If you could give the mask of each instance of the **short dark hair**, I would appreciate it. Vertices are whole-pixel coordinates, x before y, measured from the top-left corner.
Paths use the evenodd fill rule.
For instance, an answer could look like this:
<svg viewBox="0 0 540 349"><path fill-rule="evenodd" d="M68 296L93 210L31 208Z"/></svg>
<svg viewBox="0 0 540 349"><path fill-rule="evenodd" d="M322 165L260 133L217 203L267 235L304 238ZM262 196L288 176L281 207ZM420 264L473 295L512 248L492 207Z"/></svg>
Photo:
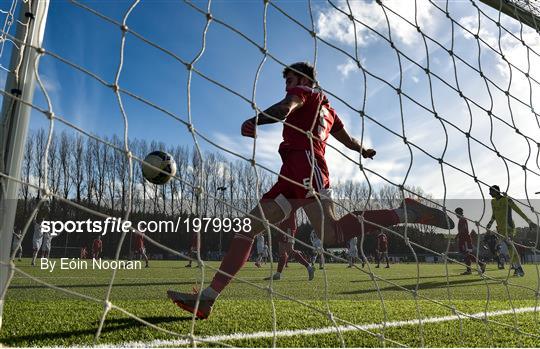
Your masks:
<svg viewBox="0 0 540 349"><path fill-rule="evenodd" d="M500 193L500 189L498 185L493 185L488 189L493 190L494 190Z"/></svg>
<svg viewBox="0 0 540 349"><path fill-rule="evenodd" d="M459 207L455 209L455 213L458 214L462 215L463 213L463 209L460 207Z"/></svg>
<svg viewBox="0 0 540 349"><path fill-rule="evenodd" d="M314 66L312 65L308 62L296 62L284 68L283 73L283 75L284 79L289 72L293 73L299 77L303 77L305 76L309 78L313 83L315 82L316 72Z"/></svg>

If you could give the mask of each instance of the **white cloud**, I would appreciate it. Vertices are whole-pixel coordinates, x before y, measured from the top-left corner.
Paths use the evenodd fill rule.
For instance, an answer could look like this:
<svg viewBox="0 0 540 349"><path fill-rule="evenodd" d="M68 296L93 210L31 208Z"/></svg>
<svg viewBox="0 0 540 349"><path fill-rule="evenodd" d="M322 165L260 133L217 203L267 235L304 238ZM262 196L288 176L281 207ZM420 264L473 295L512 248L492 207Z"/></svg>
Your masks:
<svg viewBox="0 0 540 349"><path fill-rule="evenodd" d="M338 70L341 74L343 78L347 78L353 70L357 68L357 67L356 63L352 60L348 59L346 63L340 64L337 67Z"/></svg>
<svg viewBox="0 0 540 349"><path fill-rule="evenodd" d="M336 6L344 12L331 8L320 12L317 19L317 31L322 38L333 40L350 45L355 44L355 25L346 14L352 13L356 21L356 40L359 46L367 45L378 37L370 28L384 35L388 34L388 26L385 14L380 5L373 1L362 1L348 2L344 0L339 0ZM412 0L385 1L384 5L407 20L412 23L418 22L420 27L431 27L435 26L433 14L434 8L425 0L416 1ZM392 35L408 46L416 43L418 39L418 33L416 28L386 9L391 28ZM416 19L415 16L415 5L416 7Z"/></svg>

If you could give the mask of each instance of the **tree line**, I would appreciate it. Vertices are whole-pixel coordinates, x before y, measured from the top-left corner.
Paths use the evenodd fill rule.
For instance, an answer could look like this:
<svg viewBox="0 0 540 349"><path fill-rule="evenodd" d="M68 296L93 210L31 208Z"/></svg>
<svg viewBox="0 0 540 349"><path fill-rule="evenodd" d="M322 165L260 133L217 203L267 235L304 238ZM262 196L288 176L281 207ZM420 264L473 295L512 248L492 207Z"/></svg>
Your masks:
<svg viewBox="0 0 540 349"><path fill-rule="evenodd" d="M117 135L102 138L104 142L66 132L53 133L49 146L46 167L44 163L48 134L44 128L29 131L22 166L21 181L43 187L46 177L50 191L64 199L113 217L124 217L127 209L128 195L131 194L132 202L130 220L175 220L180 216L182 221L188 217L241 217L257 203L258 197L267 191L278 177L274 174L260 169L256 172L248 161L227 159L222 153L206 151L201 156L194 147L165 145L161 142L133 139L129 140L129 149L140 158L153 151L160 150L170 153L176 161L177 169L176 178L163 185L154 185L144 179L139 161L133 161L133 185L129 186L129 164L123 149L123 141ZM397 187L390 185L378 186L376 190L363 182L346 181L332 184L333 195L337 202L336 212L339 217L346 212L365 208L390 208L398 206L401 201L401 193ZM102 218L54 197L49 204L48 220L103 220ZM27 185L21 185L16 226L17 231L25 224L42 193ZM76 254L79 246L88 245L96 237L89 234L73 233L61 235L53 240L54 252ZM430 227L418 225L409 227L409 236L416 236L421 244L444 251L448 239ZM185 250L191 245L191 235L182 224L179 231L149 234L153 239L176 250ZM226 250L231 233L211 231L204 233L202 244L204 251L217 251L220 239L222 248ZM306 241L311 229L304 214L300 210L297 217L300 227L299 238ZM104 239L104 248L107 254L112 255L118 243L119 233L112 233ZM394 253L409 253L410 249L395 236L389 236L390 247L395 246ZM23 243L23 249L31 249L32 226ZM420 187L410 187L411 191L431 199ZM123 245L123 253L128 253L130 242L128 238ZM164 253L156 247L148 246L150 253ZM198 195L197 187L202 188L202 194ZM371 239L366 239L366 243L372 244Z"/></svg>

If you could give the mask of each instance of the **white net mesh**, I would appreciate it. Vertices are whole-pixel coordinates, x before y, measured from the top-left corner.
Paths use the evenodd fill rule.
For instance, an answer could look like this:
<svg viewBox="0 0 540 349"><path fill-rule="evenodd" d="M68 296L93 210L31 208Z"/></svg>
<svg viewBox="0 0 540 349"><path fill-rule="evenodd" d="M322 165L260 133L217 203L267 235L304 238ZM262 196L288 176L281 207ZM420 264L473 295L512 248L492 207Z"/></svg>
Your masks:
<svg viewBox="0 0 540 349"><path fill-rule="evenodd" d="M21 179L2 176L21 184L21 202L17 220L24 236L31 235L32 222L46 201L73 220L104 219L115 216L134 221L148 217L243 217L254 207L279 173L276 153L280 130L258 126L258 137L248 142L239 141L238 129L243 119L275 101L279 92L266 86L281 86L281 70L293 61L312 60L319 72L318 83L354 135L379 151L373 162L364 160L337 143L329 142L328 161L335 188L338 217L354 210L395 207L404 197L414 197L432 206L450 211L470 201L467 219L477 232L484 233L491 209L485 200L488 187L497 182L533 221L539 222L531 196L539 185L540 124L538 116L540 37L535 31L478 2L420 1L364 1L221 3L183 2L171 4L134 1L130 4L52 3L43 48L31 47L41 55L36 65L39 96L30 102L2 89L3 99L16 99L34 110ZM213 322L152 317L127 301L114 289L146 287L156 284L125 284L126 276L113 269L99 285L95 279L66 285L62 278L49 282L46 276L17 263L12 265L1 339L8 345L72 345L185 346L189 345L310 346L315 339L328 346L372 345L409 346L489 346L508 336L508 345L528 346L539 343L537 322L540 280L537 262L538 231L528 232L532 245L518 239L508 244L532 258L526 283L491 271L475 278L478 302L473 303L457 289L468 282L456 280L455 267L465 265L453 252L453 231L421 231L426 228L407 223L399 228L382 228L393 241L398 241L409 261L410 280L397 279L375 269L372 262L351 272L368 286L359 291L340 284L331 265L319 274L321 281L310 296L288 292L298 286L292 282L286 289L242 274L233 277L243 288L221 297L234 299L214 311L225 315ZM44 296L53 299L58 294L104 306L88 330L66 329L62 342L48 342L48 330L36 325L27 335L16 335L9 328L9 316L21 310L37 286L55 291ZM177 230L178 235L157 234L144 236L150 248L162 257L195 259L199 269L186 280L167 280L164 285L206 287L218 264L205 261L199 245L195 256L184 252L189 233ZM176 159L179 170L173 181L163 186L150 185L141 177L140 164L147 153L159 149L168 150ZM5 63L4 45L9 43L14 51L24 44L11 33L16 0L4 11L0 68L8 72L17 71ZM109 256L121 261L132 238L125 232L109 236L114 243ZM123 328L115 314L149 328L149 332L131 334L129 324ZM372 255L369 236L360 236L360 255L363 260ZM264 221L270 252L270 274L274 271L271 225ZM241 311L249 308L262 322L244 330L245 320L257 322ZM288 308L311 315L300 324ZM467 342L470 333L483 333L479 342ZM297 245L308 251L314 248L298 237ZM326 250L327 260L347 261ZM437 258L442 264L428 266L426 257ZM139 300L161 311L152 298ZM454 335L444 336L448 328L437 324L450 324ZM534 4L524 1L522 7L534 12ZM439 246L428 239L429 234L437 235ZM481 255L480 236L474 254ZM256 300L244 289L262 295ZM66 31L72 33L76 40L65 39ZM55 311L69 303L58 302ZM60 243L69 244L67 234ZM240 306L239 314L229 311Z"/></svg>

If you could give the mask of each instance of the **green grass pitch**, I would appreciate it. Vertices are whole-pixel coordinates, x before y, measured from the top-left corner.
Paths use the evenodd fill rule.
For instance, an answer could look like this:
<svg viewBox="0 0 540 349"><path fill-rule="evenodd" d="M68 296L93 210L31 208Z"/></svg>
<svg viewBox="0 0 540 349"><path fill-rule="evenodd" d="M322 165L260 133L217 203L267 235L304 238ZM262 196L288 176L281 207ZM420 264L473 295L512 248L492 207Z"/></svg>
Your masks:
<svg viewBox="0 0 540 349"><path fill-rule="evenodd" d="M419 264L420 276L416 264L397 264L388 269L371 269L379 277L412 290L419 288L417 302L412 294L384 281L379 281L380 295L368 274L356 269L349 269L343 264L327 264L326 269L328 303L325 299L325 274L318 269L314 280L308 283L306 270L296 262L284 270L283 280L273 282L274 290L326 313L328 306L334 315L338 326L346 326L352 323L370 331L340 329L345 346L385 346L478 347L540 347L540 314L530 310L518 310L537 305L536 293L526 288L537 289L539 280L536 265L525 265L525 278L509 277L510 286L496 280L484 280L477 274L461 276L464 266L453 264L448 265L448 280L443 264ZM47 287L16 273L7 294L0 343L6 346L92 346L105 304L82 299ZM118 271L110 299L112 303L161 328L185 335L191 332L192 318L166 298L166 289L191 291L202 275L199 268L184 268L184 261L152 261L149 269ZM210 319L195 321L194 335L233 346L264 347L273 345L272 326L272 305L268 292L235 280L216 303ZM341 340L328 317L297 302L274 296L276 331L276 346L281 347L339 347ZM113 308L108 314L97 344L108 346L187 346L182 338L156 330ZM16 263L21 270L59 287L100 299L104 299L112 274L112 270L56 270L51 272L30 266L28 259ZM259 269L249 262L238 276L263 287L269 284L262 279L270 274L269 264ZM430 301L435 300L469 314L487 311L494 323L468 319L444 319L454 315L449 308ZM507 278L508 270L498 270L494 264L488 266L487 275L500 280ZM210 281L214 271L205 269L205 281ZM421 326L416 322L402 323L397 321L415 320L419 317L424 320ZM198 346L221 346L214 343L202 343ZM386 319L385 330L376 326ZM218 262L209 262L210 266L217 267ZM496 314L513 309L517 312ZM381 334L390 341L383 343Z"/></svg>

